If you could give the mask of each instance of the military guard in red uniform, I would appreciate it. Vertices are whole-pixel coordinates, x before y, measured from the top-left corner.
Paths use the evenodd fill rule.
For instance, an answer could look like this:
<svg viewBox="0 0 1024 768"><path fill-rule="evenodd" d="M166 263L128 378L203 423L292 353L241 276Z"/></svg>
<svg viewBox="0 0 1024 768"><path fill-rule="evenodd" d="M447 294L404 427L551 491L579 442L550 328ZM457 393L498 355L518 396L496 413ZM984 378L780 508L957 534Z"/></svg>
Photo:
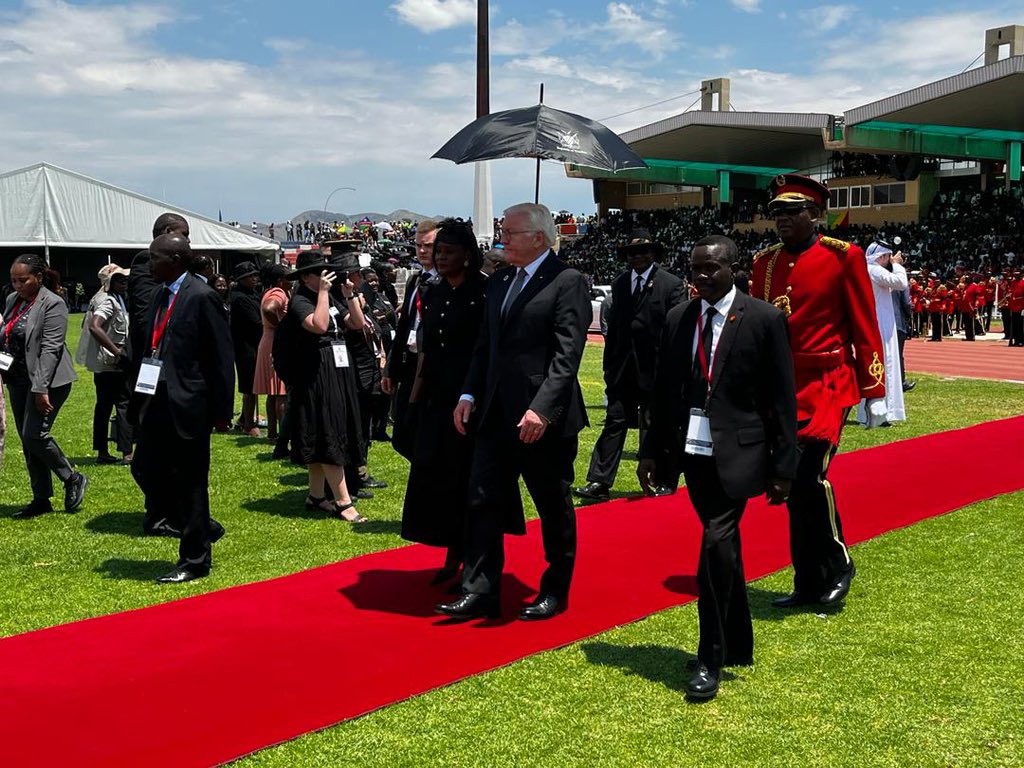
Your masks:
<svg viewBox="0 0 1024 768"><path fill-rule="evenodd" d="M862 398L867 399L870 426L879 426L885 419L885 373L883 349L876 318L872 288L863 251L856 245L816 234L815 222L825 211L829 195L825 186L807 177L787 173L772 182L769 215L773 216L782 242L755 255L750 294L773 304L788 314L796 380L800 461L788 500L791 550L795 573L794 592L773 602L778 607L837 603L847 595L855 569L845 544L834 492L827 476L848 410Z"/></svg>

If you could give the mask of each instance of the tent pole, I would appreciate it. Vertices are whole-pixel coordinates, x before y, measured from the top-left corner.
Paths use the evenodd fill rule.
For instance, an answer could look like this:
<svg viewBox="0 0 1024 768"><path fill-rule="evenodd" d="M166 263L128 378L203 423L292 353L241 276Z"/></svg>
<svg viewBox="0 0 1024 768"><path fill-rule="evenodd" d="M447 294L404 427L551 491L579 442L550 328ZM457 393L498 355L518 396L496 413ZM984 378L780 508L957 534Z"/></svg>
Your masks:
<svg viewBox="0 0 1024 768"><path fill-rule="evenodd" d="M539 204L540 173L541 175L541 159L539 156L536 160L535 183L535 204ZM544 84L540 83L540 90L539 103L543 106L544 94Z"/></svg>

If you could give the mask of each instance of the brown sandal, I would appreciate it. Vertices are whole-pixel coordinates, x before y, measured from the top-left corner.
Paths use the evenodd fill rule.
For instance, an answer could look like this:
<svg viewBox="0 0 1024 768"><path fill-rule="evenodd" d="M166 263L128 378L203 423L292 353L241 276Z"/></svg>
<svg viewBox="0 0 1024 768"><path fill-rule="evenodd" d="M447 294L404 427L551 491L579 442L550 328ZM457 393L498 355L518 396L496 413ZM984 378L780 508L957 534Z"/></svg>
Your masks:
<svg viewBox="0 0 1024 768"><path fill-rule="evenodd" d="M341 519L352 524L363 524L369 522L369 518L359 513L354 507L353 501L345 504L335 504L335 512L338 516ZM344 512L350 509L357 515L353 518L347 517Z"/></svg>

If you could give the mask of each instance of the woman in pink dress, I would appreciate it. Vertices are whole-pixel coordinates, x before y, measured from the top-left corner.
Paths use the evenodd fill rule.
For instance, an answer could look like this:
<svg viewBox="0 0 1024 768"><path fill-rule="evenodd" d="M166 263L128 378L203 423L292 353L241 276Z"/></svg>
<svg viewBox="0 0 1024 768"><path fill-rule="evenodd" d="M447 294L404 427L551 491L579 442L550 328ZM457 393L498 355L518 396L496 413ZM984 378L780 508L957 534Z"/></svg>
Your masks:
<svg viewBox="0 0 1024 768"><path fill-rule="evenodd" d="M276 441L278 426L282 418L286 399L286 390L285 385L276 374L272 362L273 339L277 326L287 312L289 291L291 283L288 279L289 269L283 265L278 264L270 267L265 274L269 288L262 297L261 306L263 333L258 349L253 389L254 395L267 395L266 409L268 426L267 438Z"/></svg>

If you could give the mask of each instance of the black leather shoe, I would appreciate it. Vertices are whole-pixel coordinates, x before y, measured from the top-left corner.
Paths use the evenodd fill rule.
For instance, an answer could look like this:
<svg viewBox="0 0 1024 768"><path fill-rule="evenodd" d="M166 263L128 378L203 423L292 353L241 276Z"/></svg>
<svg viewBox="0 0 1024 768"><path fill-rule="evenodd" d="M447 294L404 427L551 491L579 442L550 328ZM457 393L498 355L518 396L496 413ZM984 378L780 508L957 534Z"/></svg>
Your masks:
<svg viewBox="0 0 1024 768"><path fill-rule="evenodd" d="M355 498L360 499L370 499L374 498L373 492L365 489L361 488L354 494Z"/></svg>
<svg viewBox="0 0 1024 768"><path fill-rule="evenodd" d="M220 540L226 534L226 529L217 521L211 519L211 528L210 543L213 544Z"/></svg>
<svg viewBox="0 0 1024 768"><path fill-rule="evenodd" d="M657 485L653 490L653 496L660 497L672 495L676 492L676 488L666 485Z"/></svg>
<svg viewBox="0 0 1024 768"><path fill-rule="evenodd" d="M362 486L366 488L378 488L387 488L388 484L384 481L378 480L370 475L362 482Z"/></svg>
<svg viewBox="0 0 1024 768"><path fill-rule="evenodd" d="M208 572L203 572L195 571L186 567L179 566L168 573L156 579L156 583L164 583L173 584L182 583L202 578L208 575Z"/></svg>
<svg viewBox="0 0 1024 768"><path fill-rule="evenodd" d="M549 594L540 594L532 603L522 609L518 618L523 621L532 621L549 619L565 611L568 606L568 602L566 598L561 599Z"/></svg>
<svg viewBox="0 0 1024 768"><path fill-rule="evenodd" d="M598 482L591 482L582 487L574 489L574 493L579 497L601 501L607 501L610 499L609 486Z"/></svg>
<svg viewBox="0 0 1024 768"><path fill-rule="evenodd" d="M12 514L12 518L17 519L29 519L53 511L52 505L49 499L34 500L28 505L18 510Z"/></svg>
<svg viewBox="0 0 1024 768"><path fill-rule="evenodd" d="M906 393L912 391L916 386L917 382L908 380L902 384L902 391Z"/></svg>
<svg viewBox="0 0 1024 768"><path fill-rule="evenodd" d="M81 472L75 472L68 480L65 484L65 512L72 512L78 509L84 500L85 492L88 486L89 481Z"/></svg>
<svg viewBox="0 0 1024 768"><path fill-rule="evenodd" d="M690 700L705 701L715 697L719 689L720 671L716 669L711 669L702 662L698 662L691 677L686 685L686 695Z"/></svg>
<svg viewBox="0 0 1024 768"><path fill-rule="evenodd" d="M848 594L851 584L852 579L856 572L855 568L851 563L851 568L842 576L820 597L819 602L823 605L833 605L843 600Z"/></svg>
<svg viewBox="0 0 1024 768"><path fill-rule="evenodd" d="M814 604L819 601L814 598L797 591L795 591L789 594L772 601L772 606L778 608L791 608Z"/></svg>
<svg viewBox="0 0 1024 768"><path fill-rule="evenodd" d="M456 601L449 603L438 603L435 608L436 613L462 619L485 618L500 618L500 600L498 595L490 594L465 594Z"/></svg>

